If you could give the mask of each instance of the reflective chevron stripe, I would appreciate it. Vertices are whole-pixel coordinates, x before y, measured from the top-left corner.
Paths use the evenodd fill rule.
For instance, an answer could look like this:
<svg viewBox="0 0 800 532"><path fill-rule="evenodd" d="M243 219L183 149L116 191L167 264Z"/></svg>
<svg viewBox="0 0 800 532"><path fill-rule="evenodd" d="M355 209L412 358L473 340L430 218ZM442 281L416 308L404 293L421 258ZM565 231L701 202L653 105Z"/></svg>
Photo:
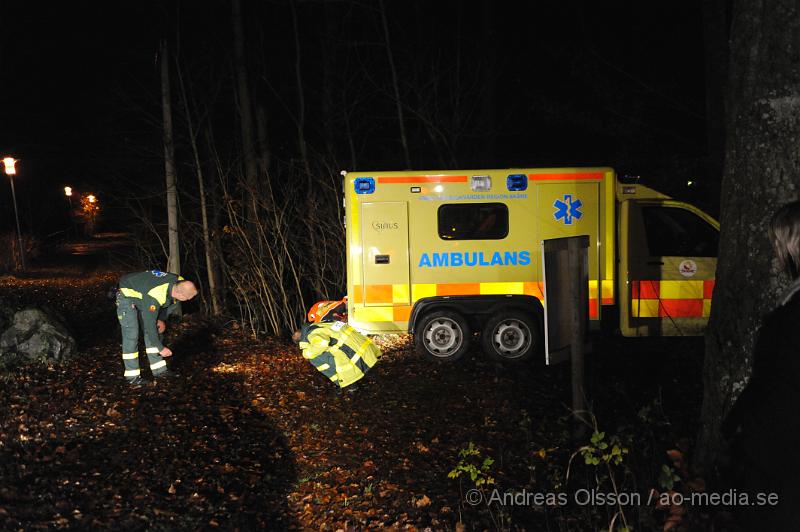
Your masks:
<svg viewBox="0 0 800 532"><path fill-rule="evenodd" d="M357 311L359 320L375 322L408 322L414 303L422 298L440 296L477 295L531 295L544 302L543 282L503 282L469 283L413 284L409 285L403 284L368 285L354 285L352 292L352 302L358 306ZM599 281L589 280L590 318L595 319L599 318L599 305L613 305L615 301L613 279ZM412 305L407 304L411 301Z"/></svg>
<svg viewBox="0 0 800 532"><path fill-rule="evenodd" d="M640 280L631 282L631 316L643 318L699 318L708 317L710 313L711 299L715 282L714 280Z"/></svg>
<svg viewBox="0 0 800 532"><path fill-rule="evenodd" d="M134 289L122 287L120 291L124 296L133 298L140 299L142 298L142 294Z"/></svg>

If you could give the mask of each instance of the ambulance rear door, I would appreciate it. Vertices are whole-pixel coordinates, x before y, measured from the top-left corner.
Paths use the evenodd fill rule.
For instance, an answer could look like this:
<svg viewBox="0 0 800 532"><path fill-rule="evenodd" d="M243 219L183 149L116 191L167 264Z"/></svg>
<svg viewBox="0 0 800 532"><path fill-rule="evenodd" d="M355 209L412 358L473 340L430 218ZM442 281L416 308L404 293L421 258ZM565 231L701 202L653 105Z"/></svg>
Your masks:
<svg viewBox="0 0 800 532"><path fill-rule="evenodd" d="M719 225L714 219L693 206L673 200L631 200L622 201L620 208L620 269L618 278L625 283L620 288L620 326L623 336L693 336L702 334L707 324L715 276L719 235Z"/></svg>
<svg viewBox="0 0 800 532"><path fill-rule="evenodd" d="M406 202L365 202L361 204L363 276L363 303L367 306L380 306L387 307L387 315L385 321L392 321L391 307L410 305L409 274L408 208Z"/></svg>

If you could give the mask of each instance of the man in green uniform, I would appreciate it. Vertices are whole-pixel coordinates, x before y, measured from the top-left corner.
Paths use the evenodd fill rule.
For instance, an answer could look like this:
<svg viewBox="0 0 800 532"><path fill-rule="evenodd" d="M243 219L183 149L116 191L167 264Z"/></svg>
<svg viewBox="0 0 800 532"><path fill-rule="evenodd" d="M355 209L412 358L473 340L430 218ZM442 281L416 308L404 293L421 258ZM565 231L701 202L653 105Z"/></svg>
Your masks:
<svg viewBox="0 0 800 532"><path fill-rule="evenodd" d="M354 389L353 384L362 378L374 365L380 355L378 347L369 339L344 322L336 320L344 316L338 312L346 312L346 302L320 302L313 306L308 315L309 322L304 324L300 330L295 332L292 338L302 350L303 357L325 376L342 389L348 387L348 391Z"/></svg>
<svg viewBox="0 0 800 532"><path fill-rule="evenodd" d="M145 346L150 368L154 378L166 377L172 374L168 369L164 357L172 356L172 351L161 343L159 336L164 331L166 318L178 308L178 302L190 300L198 293L194 284L175 274L154 270L127 274L120 279L116 297L117 313L121 328L122 338L122 356L125 370L124 375L131 385L139 386L146 382L140 375L138 346L139 334L139 319L143 328Z"/></svg>

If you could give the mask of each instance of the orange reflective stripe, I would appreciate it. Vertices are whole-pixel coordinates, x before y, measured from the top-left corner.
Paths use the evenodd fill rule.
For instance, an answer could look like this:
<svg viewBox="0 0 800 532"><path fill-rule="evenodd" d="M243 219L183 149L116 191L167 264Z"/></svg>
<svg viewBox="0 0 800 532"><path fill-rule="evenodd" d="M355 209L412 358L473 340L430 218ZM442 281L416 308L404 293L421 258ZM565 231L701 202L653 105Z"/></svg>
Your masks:
<svg viewBox="0 0 800 532"><path fill-rule="evenodd" d="M393 300L393 289L391 284L386 285L366 285L366 303L383 303L392 304Z"/></svg>
<svg viewBox="0 0 800 532"><path fill-rule="evenodd" d="M412 309L412 306L398 306L393 308L393 321L398 322L405 322L409 321Z"/></svg>
<svg viewBox="0 0 800 532"><path fill-rule="evenodd" d="M471 295L480 294L480 283L453 283L449 284L437 284L437 296Z"/></svg>
<svg viewBox="0 0 800 532"><path fill-rule="evenodd" d="M467 182L467 176L458 176L442 175L440 176L385 176L377 178L379 184L398 184L421 183L430 183L463 182Z"/></svg>
<svg viewBox="0 0 800 532"><path fill-rule="evenodd" d="M704 299L711 299L712 297L713 290L715 285L715 280L711 279L713 280L704 280Z"/></svg>
<svg viewBox="0 0 800 532"><path fill-rule="evenodd" d="M637 317L682 318L708 317L712 292L715 282L714 280L703 280L702 286L698 285L699 281L689 280L685 281L677 280L636 280L631 282L631 314ZM691 295L698 297L680 297L680 295Z"/></svg>
<svg viewBox="0 0 800 532"><path fill-rule="evenodd" d="M401 302L397 297L398 293L403 290L407 291L409 286L405 284L365 285L356 285L352 287L353 301L361 318L370 321L384 321L407 322L413 308L413 303L424 297L497 294L526 295L535 297L543 302L544 298L543 294L544 284L541 280L532 282L502 283L455 283L433 284L411 284L411 305L403 304L409 299L404 295ZM592 288L590 285L589 314L592 319L599 319L600 304L613 303L614 298L599 297L596 280ZM642 283L656 288L646 288L647 293L658 293L658 281L646 281ZM368 310L358 306L364 303L370 304L369 317L361 314ZM642 301L653 301L658 304L657 298L643 298ZM634 281L632 286L637 287L640 282ZM502 284L502 290L497 286Z"/></svg>
<svg viewBox="0 0 800 532"><path fill-rule="evenodd" d="M614 298L614 286L612 280L602 280L601 285L601 300L603 305L613 305L615 301Z"/></svg>
<svg viewBox="0 0 800 532"><path fill-rule="evenodd" d="M523 285L523 291L524 295L530 295L536 297L541 300L545 299L544 298L542 289L543 283L541 282L524 282Z"/></svg>
<svg viewBox="0 0 800 532"><path fill-rule="evenodd" d="M632 299L659 299L660 295L660 281L647 280L645 281L632 281Z"/></svg>
<svg viewBox="0 0 800 532"><path fill-rule="evenodd" d="M362 285L354 285L353 288L353 295L352 300L357 303L362 303L364 294L363 287Z"/></svg>
<svg viewBox="0 0 800 532"><path fill-rule="evenodd" d="M598 300L596 299L590 299L589 302L589 317L592 318L596 318L599 316L598 307Z"/></svg>
<svg viewBox="0 0 800 532"><path fill-rule="evenodd" d="M681 318L688 317L703 317L703 299L663 299L659 309L659 317L677 317Z"/></svg>

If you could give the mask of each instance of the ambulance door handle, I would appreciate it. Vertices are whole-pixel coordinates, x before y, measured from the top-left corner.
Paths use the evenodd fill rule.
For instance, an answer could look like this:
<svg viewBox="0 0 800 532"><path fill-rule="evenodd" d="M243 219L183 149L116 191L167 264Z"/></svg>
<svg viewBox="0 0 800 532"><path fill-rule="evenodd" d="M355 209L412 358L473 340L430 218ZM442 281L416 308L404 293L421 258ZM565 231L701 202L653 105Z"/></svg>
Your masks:
<svg viewBox="0 0 800 532"><path fill-rule="evenodd" d="M375 264L389 264L390 262L390 256L388 255L376 255L375 258Z"/></svg>
<svg viewBox="0 0 800 532"><path fill-rule="evenodd" d="M649 261L645 264L650 265L658 265L663 266L665 262L661 261Z"/></svg>

